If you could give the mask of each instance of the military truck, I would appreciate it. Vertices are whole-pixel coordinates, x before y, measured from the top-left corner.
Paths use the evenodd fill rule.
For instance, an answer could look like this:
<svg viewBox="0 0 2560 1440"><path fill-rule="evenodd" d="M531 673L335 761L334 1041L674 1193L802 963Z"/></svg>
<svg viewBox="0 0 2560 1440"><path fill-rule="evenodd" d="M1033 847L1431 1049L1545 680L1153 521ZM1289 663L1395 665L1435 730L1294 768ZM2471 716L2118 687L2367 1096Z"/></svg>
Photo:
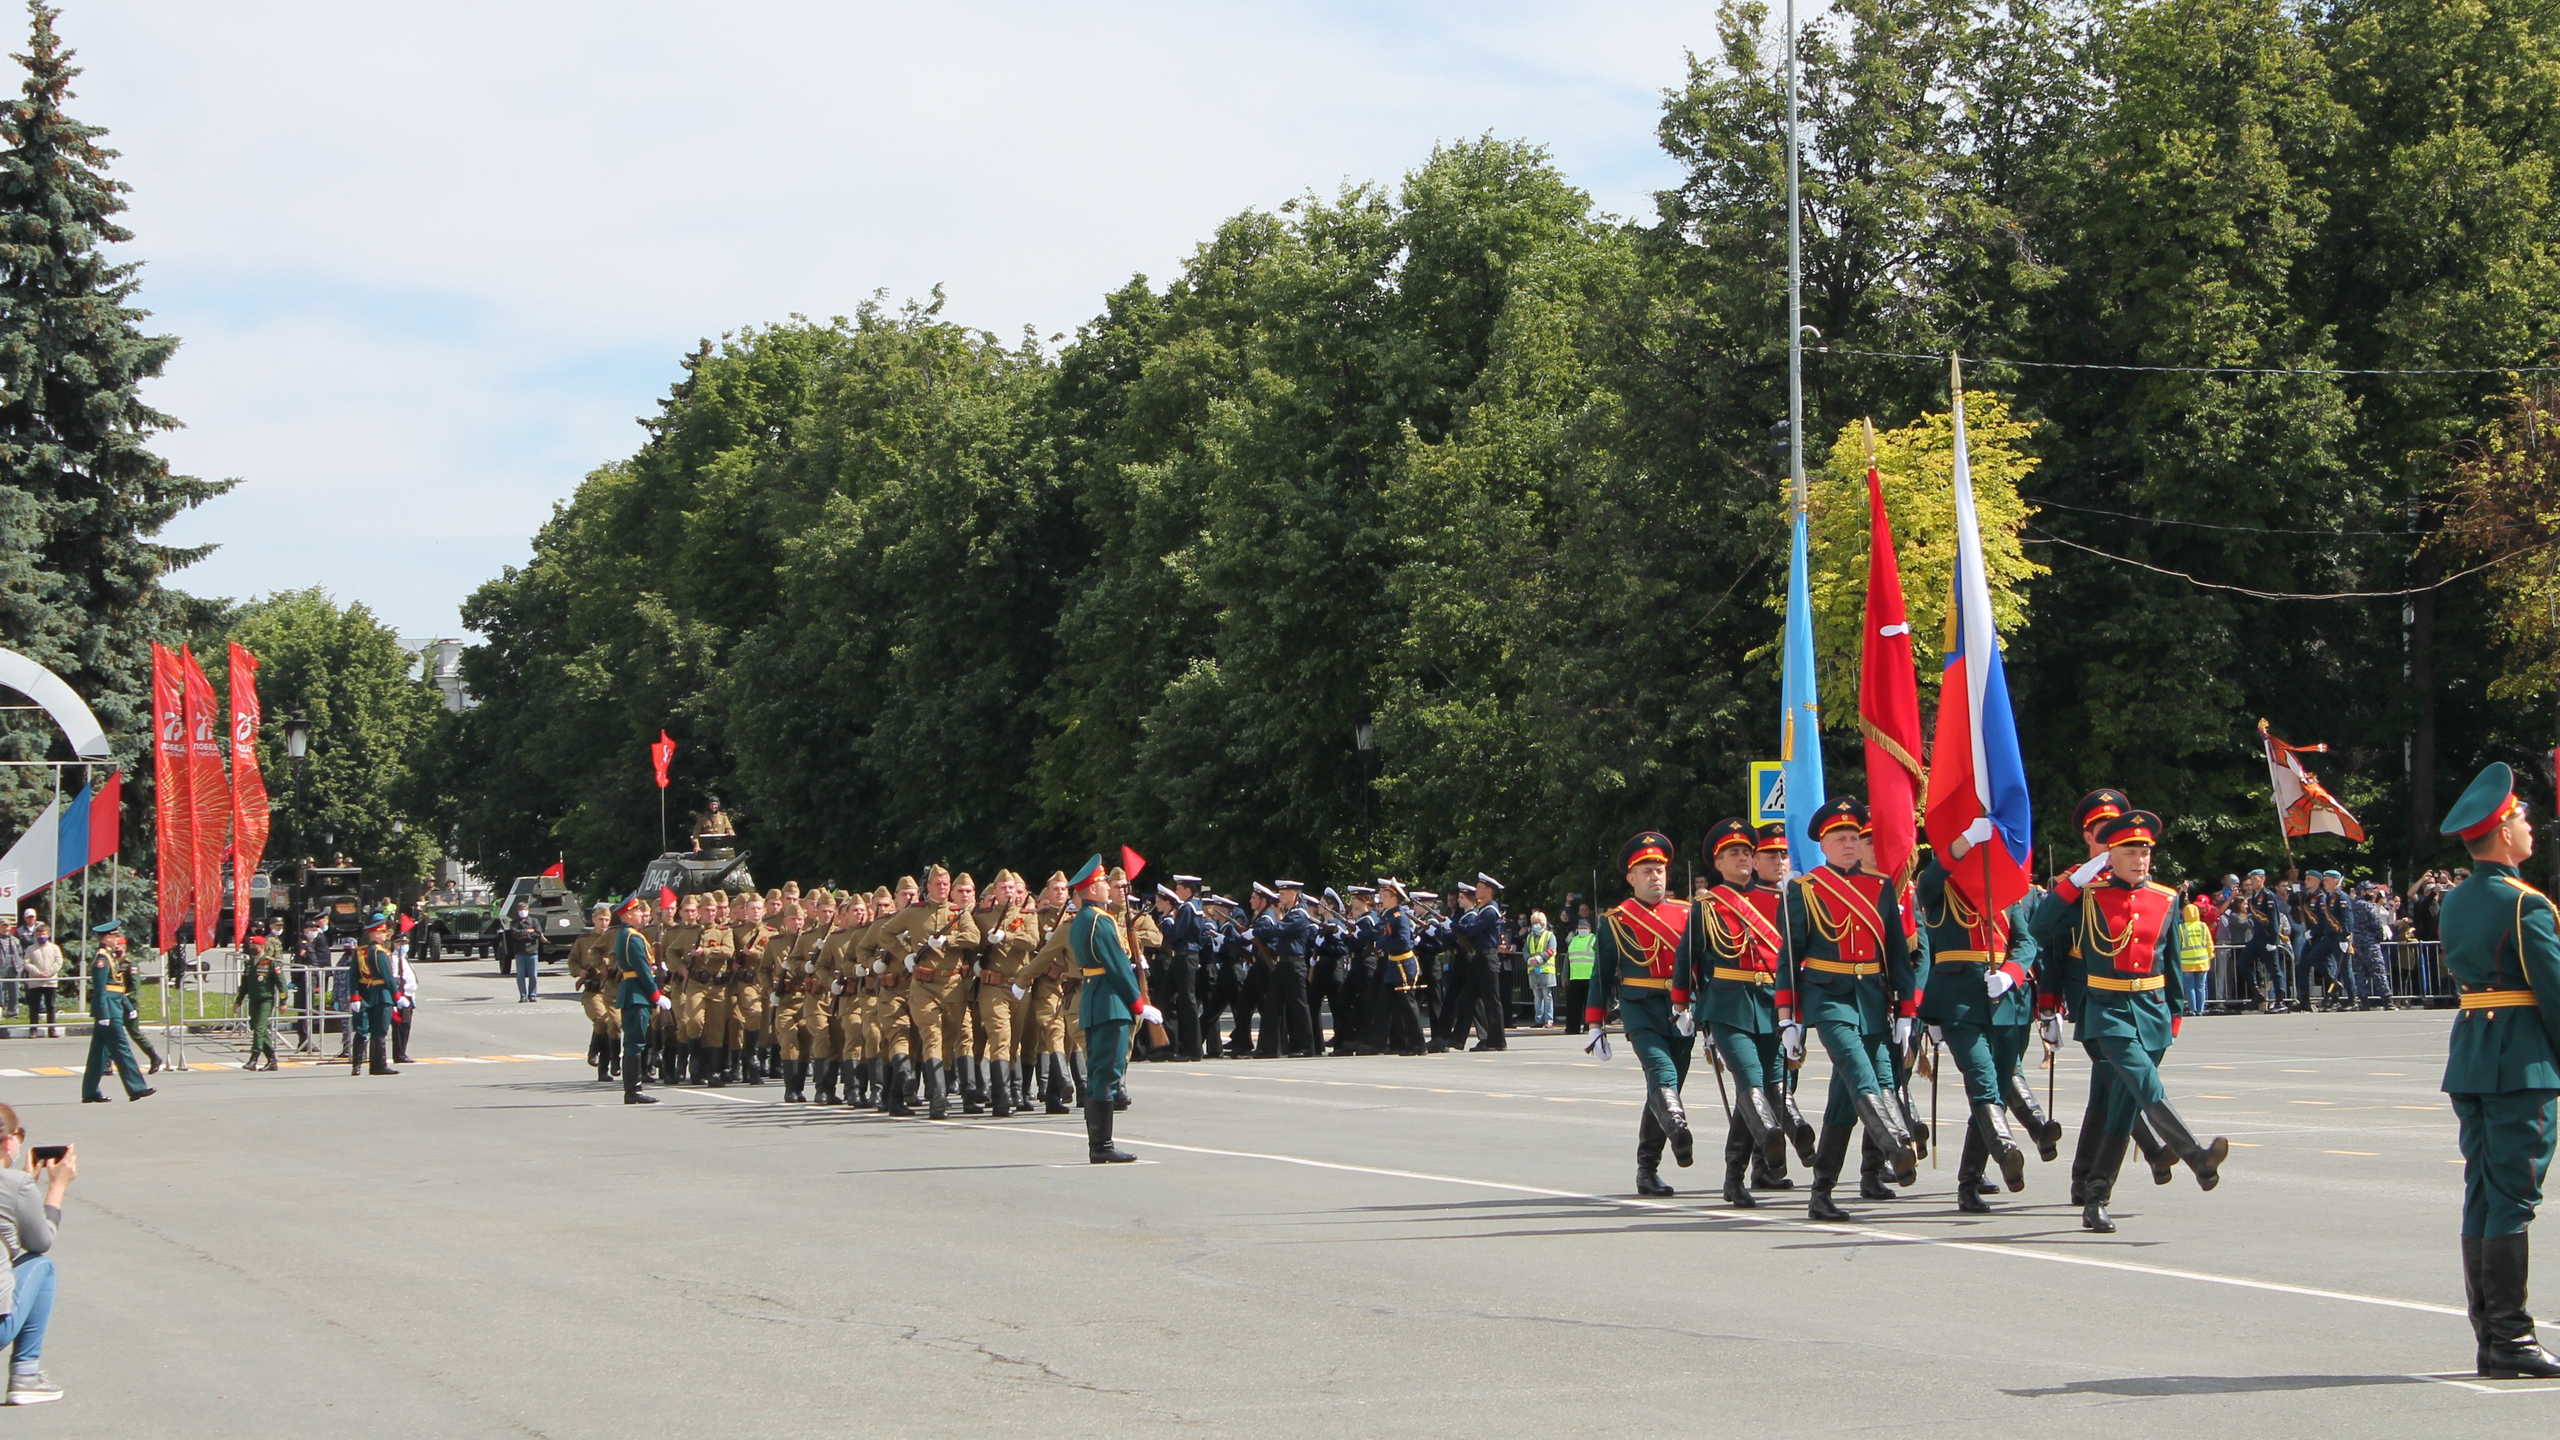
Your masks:
<svg viewBox="0 0 2560 1440"><path fill-rule="evenodd" d="M500 946L518 900L526 901L540 932L540 961L547 963L563 962L575 941L590 932L585 901L559 878L546 875L517 877L506 891L494 901L489 912L491 927L498 932Z"/></svg>

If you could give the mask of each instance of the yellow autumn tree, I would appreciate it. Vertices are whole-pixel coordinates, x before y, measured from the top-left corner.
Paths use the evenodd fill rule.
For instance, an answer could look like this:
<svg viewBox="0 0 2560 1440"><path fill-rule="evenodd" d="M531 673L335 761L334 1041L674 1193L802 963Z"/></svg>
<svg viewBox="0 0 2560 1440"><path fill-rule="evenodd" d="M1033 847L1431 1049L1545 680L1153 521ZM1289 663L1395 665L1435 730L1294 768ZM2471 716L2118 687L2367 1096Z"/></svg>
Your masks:
<svg viewBox="0 0 2560 1440"><path fill-rule="evenodd" d="M1925 413L1906 427L1875 432L1875 462L1893 532L1925 711L1930 708L1943 663L1946 617L1957 548L1954 510L1952 413ZM1840 432L1822 469L1808 477L1809 589L1825 728L1855 730L1870 536L1865 426L1854 422ZM2018 535L2032 514L2020 489L2039 462L2021 448L2031 431L1996 391L1967 391L1965 401L1971 473L1996 628L2005 640L2026 623L2026 586L2049 568L2025 556Z"/></svg>

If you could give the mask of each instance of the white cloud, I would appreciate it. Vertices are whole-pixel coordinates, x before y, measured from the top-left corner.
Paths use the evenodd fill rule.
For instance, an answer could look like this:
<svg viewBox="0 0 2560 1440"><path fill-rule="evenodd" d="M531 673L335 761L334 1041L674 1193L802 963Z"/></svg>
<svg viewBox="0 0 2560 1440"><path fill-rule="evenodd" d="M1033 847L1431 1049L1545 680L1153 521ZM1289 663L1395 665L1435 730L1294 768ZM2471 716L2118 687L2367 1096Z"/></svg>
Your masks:
<svg viewBox="0 0 2560 1440"><path fill-rule="evenodd" d="M241 489L185 519L170 538L224 547L181 582L200 592L243 596L313 582L372 604L408 634L449 632L468 589L524 555L532 528L590 467L628 452L694 338L796 313L845 314L875 289L902 298L945 284L952 316L1005 334L1070 330L1134 271L1163 279L1224 216L1351 180L1392 181L1440 142L1488 132L1544 142L1606 210L1640 214L1673 172L1652 142L1659 92L1680 79L1683 48L1710 45L1711 9L1694 4L1390 5L639 3L566 0L369 5L293 0L69 0L60 25L84 66L74 113L112 129L146 271L143 303L187 343L151 399L189 425L162 446L183 471L243 478Z"/></svg>

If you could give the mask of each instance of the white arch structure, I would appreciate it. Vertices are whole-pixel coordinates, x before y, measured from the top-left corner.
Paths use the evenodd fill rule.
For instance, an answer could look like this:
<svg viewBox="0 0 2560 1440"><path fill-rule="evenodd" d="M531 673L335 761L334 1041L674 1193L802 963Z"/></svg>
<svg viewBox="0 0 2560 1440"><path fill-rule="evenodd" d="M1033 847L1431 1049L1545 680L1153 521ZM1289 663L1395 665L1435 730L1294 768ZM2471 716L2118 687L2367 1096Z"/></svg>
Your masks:
<svg viewBox="0 0 2560 1440"><path fill-rule="evenodd" d="M69 685L47 667L15 651L0 648L0 685L20 692L36 702L62 729L77 756L86 761L111 759L111 748L93 712Z"/></svg>

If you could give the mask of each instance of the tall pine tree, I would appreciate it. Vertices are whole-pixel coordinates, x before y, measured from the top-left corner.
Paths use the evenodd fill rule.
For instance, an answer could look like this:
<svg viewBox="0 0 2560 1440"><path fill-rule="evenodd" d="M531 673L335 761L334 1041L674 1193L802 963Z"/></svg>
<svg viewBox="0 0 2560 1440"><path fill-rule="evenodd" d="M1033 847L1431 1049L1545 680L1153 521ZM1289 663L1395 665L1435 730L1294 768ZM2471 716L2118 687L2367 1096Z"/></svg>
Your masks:
<svg viewBox="0 0 2560 1440"><path fill-rule="evenodd" d="M131 768L149 735L149 642L182 639L197 603L161 586L162 577L205 553L154 542L170 519L231 485L174 475L147 443L177 422L141 401L139 384L160 375L179 340L142 333L148 312L132 307L139 265L110 259L102 247L133 238L113 217L125 210L127 187L105 173L116 152L97 143L104 132L65 113L74 68L52 25L59 11L30 0L31 37L22 92L0 116L0 368L0 642L51 667L88 701ZM51 782L40 770L10 770L1 774L0 821L24 823ZM38 759L57 743L48 725L21 722L0 730L0 756Z"/></svg>

